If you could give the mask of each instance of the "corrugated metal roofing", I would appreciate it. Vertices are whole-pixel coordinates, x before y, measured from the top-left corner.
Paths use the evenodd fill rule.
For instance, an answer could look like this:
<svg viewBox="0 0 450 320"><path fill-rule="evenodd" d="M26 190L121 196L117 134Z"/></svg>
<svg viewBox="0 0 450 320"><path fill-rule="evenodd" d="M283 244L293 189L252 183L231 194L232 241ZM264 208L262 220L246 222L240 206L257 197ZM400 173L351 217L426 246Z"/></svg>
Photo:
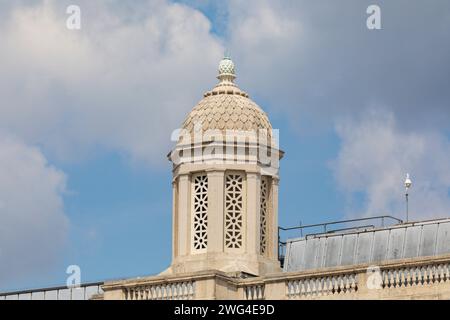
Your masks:
<svg viewBox="0 0 450 320"><path fill-rule="evenodd" d="M330 267L370 263L376 264L383 261L426 256L434 256L450 253L450 219L442 219L415 223L401 224L384 228L365 230L346 233L318 235L288 240L286 246L286 253L284 263L284 271L299 271Z"/></svg>

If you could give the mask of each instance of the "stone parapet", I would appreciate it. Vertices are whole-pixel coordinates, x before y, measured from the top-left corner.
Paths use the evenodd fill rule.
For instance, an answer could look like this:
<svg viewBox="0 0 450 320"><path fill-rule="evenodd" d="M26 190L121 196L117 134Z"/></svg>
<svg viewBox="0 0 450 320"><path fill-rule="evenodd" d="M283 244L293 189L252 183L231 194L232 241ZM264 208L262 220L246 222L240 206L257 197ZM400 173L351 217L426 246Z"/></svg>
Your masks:
<svg viewBox="0 0 450 320"><path fill-rule="evenodd" d="M286 300L355 299L450 299L450 254L445 256L408 259L384 262L377 265L359 265L344 267L322 269L300 272L280 272L259 277L255 277L242 273L226 273L215 270L164 276L159 276L109 282L103 286L105 300L185 300L190 299L197 300L206 299L241 300Z"/></svg>

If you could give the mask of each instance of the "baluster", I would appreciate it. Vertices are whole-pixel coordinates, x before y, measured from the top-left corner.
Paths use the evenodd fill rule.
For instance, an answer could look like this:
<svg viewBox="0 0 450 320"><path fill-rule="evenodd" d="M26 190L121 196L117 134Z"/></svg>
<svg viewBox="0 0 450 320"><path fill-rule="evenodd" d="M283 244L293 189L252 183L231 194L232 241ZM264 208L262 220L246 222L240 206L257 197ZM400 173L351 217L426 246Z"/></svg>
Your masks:
<svg viewBox="0 0 450 320"><path fill-rule="evenodd" d="M437 271L437 269L435 265L434 264L431 268L431 269L433 273L433 283L438 282L439 282L439 275Z"/></svg>
<svg viewBox="0 0 450 320"><path fill-rule="evenodd" d="M159 298L160 300L164 300L165 298L165 288L164 284L160 284L159 287Z"/></svg>
<svg viewBox="0 0 450 320"><path fill-rule="evenodd" d="M323 280L323 292L322 290L323 295L328 295L329 293L329 279L328 277L324 277Z"/></svg>
<svg viewBox="0 0 450 320"><path fill-rule="evenodd" d="M156 288L156 296L157 300L160 300L162 296L161 288L160 285L157 285Z"/></svg>
<svg viewBox="0 0 450 320"><path fill-rule="evenodd" d="M175 285L177 285L173 283L170 283L166 284L166 298L167 300L171 300L173 299L173 295L174 291L173 290Z"/></svg>
<svg viewBox="0 0 450 320"><path fill-rule="evenodd" d="M394 282L394 276L392 272L392 270L389 270L387 271L388 275L388 287L389 289L393 286Z"/></svg>
<svg viewBox="0 0 450 320"><path fill-rule="evenodd" d="M307 282L307 296L310 296L312 293L311 283L311 279L308 279Z"/></svg>
<svg viewBox="0 0 450 320"><path fill-rule="evenodd" d="M394 272L395 276L395 283L394 287L397 288L400 286L400 272L399 270L395 270Z"/></svg>
<svg viewBox="0 0 450 320"><path fill-rule="evenodd" d="M444 280L445 282L448 281L449 277L449 264L444 264L443 266Z"/></svg>
<svg viewBox="0 0 450 320"><path fill-rule="evenodd" d="M439 266L438 264L438 269L439 277L438 275L439 279L439 283L442 283L443 281L443 269L441 264Z"/></svg>
<svg viewBox="0 0 450 320"><path fill-rule="evenodd" d="M304 295L305 291L306 291L305 288L304 281L303 279L299 281L299 289L300 287L299 294L300 296Z"/></svg>
<svg viewBox="0 0 450 320"><path fill-rule="evenodd" d="M300 294L300 290L299 281L295 281L291 282L292 284L292 288L290 288L294 291L290 292L295 295L296 295Z"/></svg>
<svg viewBox="0 0 450 320"><path fill-rule="evenodd" d="M337 292L337 280L336 276L331 276L330 279L330 287L331 285L330 290L331 294L336 294Z"/></svg>
<svg viewBox="0 0 450 320"><path fill-rule="evenodd" d="M191 292L192 282L186 282L186 286L185 287L186 291L185 293L187 298L189 299L189 298L191 294Z"/></svg>
<svg viewBox="0 0 450 320"><path fill-rule="evenodd" d="M187 298L188 292L187 294L188 289L187 287L187 283L183 283L181 284L177 284L176 288L177 294L181 300Z"/></svg>
<svg viewBox="0 0 450 320"><path fill-rule="evenodd" d="M412 286L416 286L417 283L416 268L412 267L411 269L410 267L410 285Z"/></svg>
<svg viewBox="0 0 450 320"><path fill-rule="evenodd" d="M335 281L335 293L338 294L340 293L340 276L336 276L334 277Z"/></svg>
<svg viewBox="0 0 450 320"><path fill-rule="evenodd" d="M190 294L191 282L187 282L186 285L186 299L189 300L190 298Z"/></svg>
<svg viewBox="0 0 450 320"><path fill-rule="evenodd" d="M326 277L322 277L321 280L321 295L323 296L327 294L326 281Z"/></svg>
<svg viewBox="0 0 450 320"><path fill-rule="evenodd" d="M346 275L346 279L345 290L346 293L350 293L351 291L351 281L352 275Z"/></svg>
<svg viewBox="0 0 450 320"><path fill-rule="evenodd" d="M184 286L183 298L188 299L189 299L189 298L191 294L191 282L186 282Z"/></svg>
<svg viewBox="0 0 450 320"><path fill-rule="evenodd" d="M316 279L312 278L314 279L310 279L311 295L312 296L316 295L317 291L316 286Z"/></svg>
<svg viewBox="0 0 450 320"><path fill-rule="evenodd" d="M382 288L385 288L387 285L388 280L387 275L387 273L384 269L381 273L382 283L381 282Z"/></svg>
<svg viewBox="0 0 450 320"><path fill-rule="evenodd" d="M318 296L322 296L323 294L323 278L318 278L317 281L317 294Z"/></svg>
<svg viewBox="0 0 450 320"><path fill-rule="evenodd" d="M176 289L178 297L181 297L181 299L189 299L190 293L190 289L191 283L189 282L185 282L184 285L183 292L181 295L179 292L179 288L177 285L177 289Z"/></svg>
<svg viewBox="0 0 450 320"><path fill-rule="evenodd" d="M332 292L333 294L337 294L338 293L337 291L338 289L337 278L336 276L332 276L331 278L332 288Z"/></svg>
<svg viewBox="0 0 450 320"><path fill-rule="evenodd" d="M390 271L391 273L391 287L395 288L397 284L396 282L396 278L397 274L396 275L396 270L392 270Z"/></svg>
<svg viewBox="0 0 450 320"><path fill-rule="evenodd" d="M331 276L330 278L331 284L331 292L332 294L336 294L337 292L337 284L336 282L337 280L335 276Z"/></svg>
<svg viewBox="0 0 450 320"><path fill-rule="evenodd" d="M128 293L128 300L133 300L133 290L130 288L127 289Z"/></svg>
<svg viewBox="0 0 450 320"><path fill-rule="evenodd" d="M351 292L355 292L356 288L357 280L357 275L352 275L351 278Z"/></svg>
<svg viewBox="0 0 450 320"><path fill-rule="evenodd" d="M424 279L423 271L421 267L418 267L417 269L418 281L417 285L420 286L423 284L423 277Z"/></svg>
<svg viewBox="0 0 450 320"><path fill-rule="evenodd" d="M405 285L406 287L411 286L411 268L406 268L405 271Z"/></svg>
<svg viewBox="0 0 450 320"><path fill-rule="evenodd" d="M345 288L344 277L345 276L341 275L339 277L339 290L341 294L344 294L345 292Z"/></svg>
<svg viewBox="0 0 450 320"><path fill-rule="evenodd" d="M149 300L149 288L150 287L146 286L144 288L144 300Z"/></svg>
<svg viewBox="0 0 450 320"><path fill-rule="evenodd" d="M399 270L400 276L400 287L406 287L406 276L405 278L406 269L401 269Z"/></svg>
<svg viewBox="0 0 450 320"><path fill-rule="evenodd" d="M426 280L426 273L424 267L420 267L419 269L420 275L420 281L419 285L423 286L425 284Z"/></svg>
<svg viewBox="0 0 450 320"><path fill-rule="evenodd" d="M179 284L177 283L171 283L167 285L169 290L168 300L177 300L181 297L180 296L178 292L178 288L177 290Z"/></svg>
<svg viewBox="0 0 450 320"><path fill-rule="evenodd" d="M152 286L150 288L150 298L151 300L155 300L155 288L156 287Z"/></svg>
<svg viewBox="0 0 450 320"><path fill-rule="evenodd" d="M186 287L187 291L186 295L187 293L187 298L189 299L191 295L192 282L187 282Z"/></svg>
<svg viewBox="0 0 450 320"><path fill-rule="evenodd" d="M424 285L427 284L431 283L430 282L430 277L429 266L425 266L424 269L424 276L425 274L424 281Z"/></svg>
<svg viewBox="0 0 450 320"><path fill-rule="evenodd" d="M174 296L174 291L176 283L169 283L165 285L166 296L165 299L168 300L172 300Z"/></svg>
<svg viewBox="0 0 450 320"><path fill-rule="evenodd" d="M189 299L194 298L194 284L191 282L189 282Z"/></svg>

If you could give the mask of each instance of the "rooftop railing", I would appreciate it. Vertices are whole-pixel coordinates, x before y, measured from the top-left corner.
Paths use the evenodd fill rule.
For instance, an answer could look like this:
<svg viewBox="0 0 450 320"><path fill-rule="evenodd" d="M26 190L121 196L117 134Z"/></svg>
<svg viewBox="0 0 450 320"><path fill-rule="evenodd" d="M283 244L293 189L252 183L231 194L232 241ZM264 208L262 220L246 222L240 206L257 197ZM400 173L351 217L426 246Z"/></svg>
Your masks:
<svg viewBox="0 0 450 320"><path fill-rule="evenodd" d="M348 232L365 229L373 229L377 227L384 227L388 224L392 226L392 222L399 224L403 223L403 220L387 215L380 216L352 219L333 221L317 224L302 225L291 227L278 227L278 258L282 267L284 262L285 249L286 245L286 240L282 241L281 232L297 231L298 232L296 236L308 238L307 237L340 232ZM363 224L370 220L372 224ZM342 226L337 228L331 228L335 226ZM311 232L303 232L306 230L311 230Z"/></svg>
<svg viewBox="0 0 450 320"><path fill-rule="evenodd" d="M70 287L64 286L44 288L42 289L28 290L0 293L0 301L3 300L87 300L91 299L95 295L102 294L103 292L102 288L103 282L97 282L93 283L88 283L75 287Z"/></svg>

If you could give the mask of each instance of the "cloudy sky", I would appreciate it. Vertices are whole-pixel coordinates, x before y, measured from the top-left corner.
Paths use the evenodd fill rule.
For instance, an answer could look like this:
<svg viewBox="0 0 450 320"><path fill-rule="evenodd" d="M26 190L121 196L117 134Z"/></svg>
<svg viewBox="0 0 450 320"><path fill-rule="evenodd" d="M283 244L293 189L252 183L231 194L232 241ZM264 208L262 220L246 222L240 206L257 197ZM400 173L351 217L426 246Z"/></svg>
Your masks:
<svg viewBox="0 0 450 320"><path fill-rule="evenodd" d="M450 3L446 0L394 0L253 1L79 0L0 0L0 291L65 284L67 265L80 265L83 282L159 273L171 263L171 171L166 156L171 147L170 133L180 125L186 114L216 82L217 64L227 49L237 66L238 83L270 116L273 126L280 130L280 144L287 153L281 164L280 223L287 226L345 218L388 214L404 218L404 192L402 184L406 172L410 172L414 182L411 198L411 217L416 220L450 216ZM81 30L68 30L66 7L74 4L81 8ZM381 7L381 30L369 30L366 25L368 5Z"/></svg>

